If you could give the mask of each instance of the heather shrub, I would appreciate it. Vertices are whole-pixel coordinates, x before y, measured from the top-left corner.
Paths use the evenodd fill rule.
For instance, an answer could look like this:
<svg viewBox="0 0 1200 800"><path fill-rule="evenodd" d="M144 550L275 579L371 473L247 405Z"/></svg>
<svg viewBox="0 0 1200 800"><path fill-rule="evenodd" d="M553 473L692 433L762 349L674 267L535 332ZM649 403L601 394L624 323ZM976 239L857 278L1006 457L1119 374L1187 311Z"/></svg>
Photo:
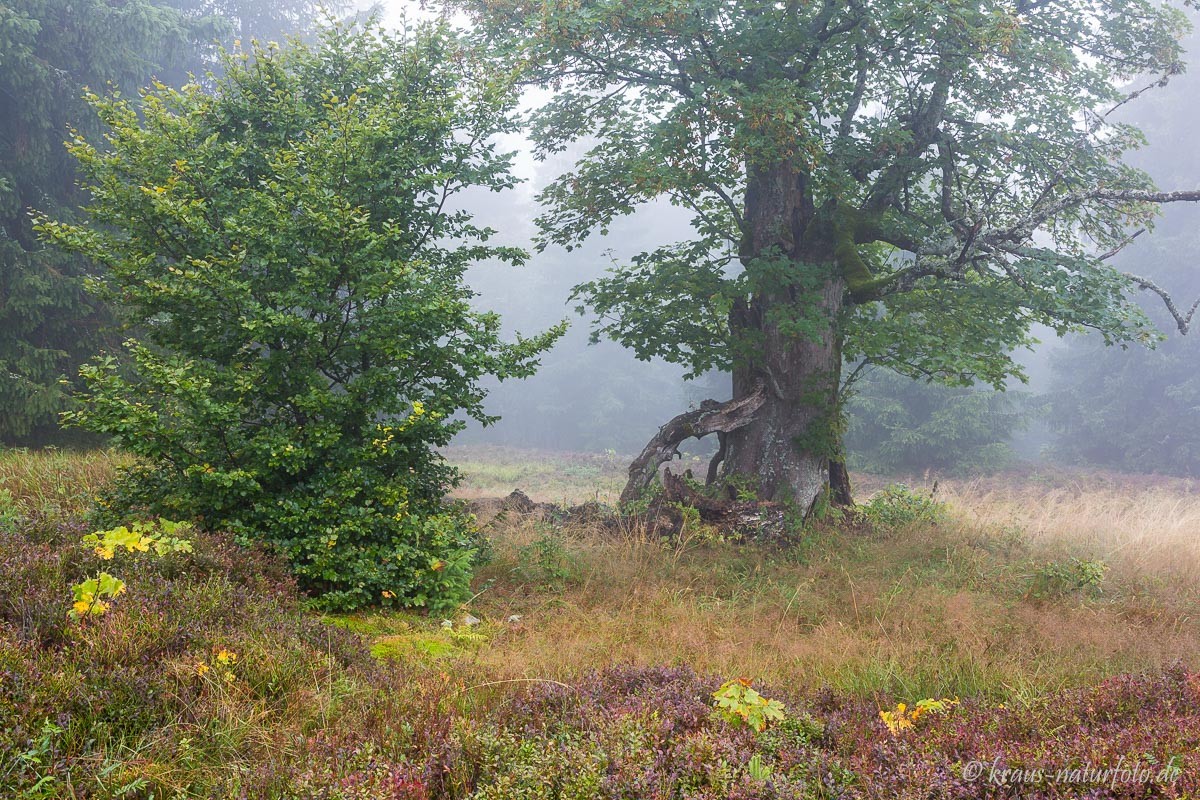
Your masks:
<svg viewBox="0 0 1200 800"><path fill-rule="evenodd" d="M413 764L384 752L381 748L369 742L355 744L340 749L334 753L316 752L287 781L286 797L319 799L326 800L428 800L432 797L424 765Z"/></svg>
<svg viewBox="0 0 1200 800"><path fill-rule="evenodd" d="M468 726L461 733L465 754L472 766L476 788L470 795L471 800L587 800L601 796L608 765L608 757L586 732L558 731L549 742L524 736L518 731L501 729L494 725Z"/></svg>
<svg viewBox="0 0 1200 800"><path fill-rule="evenodd" d="M121 563L121 576L130 589L103 614L71 620L72 585L107 563L93 544L83 544L83 526L62 524L57 542L47 541L44 529L34 538L24 536L21 525L0 532L0 765L0 797L51 797L68 785L88 795L109 796L122 786L162 797L182 790L220 794L246 778L220 764L241 764L263 746L265 715L303 719L314 712L303 705L318 686L328 695L332 677L373 666L361 642L302 613L293 580L279 559L236 546L228 537L196 532L189 535L195 551L166 553L160 558L128 558ZM175 763L175 767L155 773L154 762Z"/></svg>
<svg viewBox="0 0 1200 800"><path fill-rule="evenodd" d="M681 666L624 665L584 673L567 665L544 680L538 668L497 667L492 657L571 609L580 585L512 607L509 597L472 605L482 623L447 632L423 615L400 613L337 615L338 627L306 613L283 558L201 530L188 533L193 552L167 547L160 558L118 544L141 542L132 529L101 534L55 514L20 517L0 535L0 797L236 797L308 800L523 800L527 798L596 798L600 800L758 800L790 798L1100 798L1191 797L1200 790L1200 677L1185 668L1095 681L1112 663L1083 668L1064 680L1079 686L1041 696L1039 689L1000 692L1000 672L975 681L979 694L953 682L974 663L954 657L953 640L968 638L980 615L1007 608L1017 619L1001 635L1018 635L1022 619L1096 620L1122 593L1103 604L1030 604L1019 597L1030 570L1023 552L996 604L974 609L957 582L915 581L909 549L928 564L928 539L846 536L862 566L821 568L856 581L858 607L833 620L840 630L857 614L930 653L929 658L880 660L888 675L853 690L822 689L820 676L780 681L783 671L712 674ZM687 580L706 584L705 613L723 612L721 637L751 640L735 603L768 605L812 589L782 583L756 559L706 551ZM112 564L129 589L103 614L70 621L71 584ZM369 650L387 639L458 641L459 629L482 640L430 659L402 649L377 661ZM1155 770L1148 783L1054 778L1055 771L1114 767L1122 763ZM1030 773L1035 779L1005 787L974 771L977 766ZM785 712L760 727L735 711L768 707L774 700ZM958 561L977 546L950 536L936 558ZM714 703L732 686L756 690L728 695L730 716L714 715ZM566 539L565 556L582 561L581 538ZM903 627L879 609L896 599ZM919 700L946 695L950 685L962 702ZM621 648L621 640L602 630L594 638ZM953 614L918 620L943 603ZM525 598L529 585L518 576L511 590ZM641 623L647 612L631 604L631 619ZM576 613L578 625L597 626L597 619ZM655 604L674 623L688 621Z"/></svg>

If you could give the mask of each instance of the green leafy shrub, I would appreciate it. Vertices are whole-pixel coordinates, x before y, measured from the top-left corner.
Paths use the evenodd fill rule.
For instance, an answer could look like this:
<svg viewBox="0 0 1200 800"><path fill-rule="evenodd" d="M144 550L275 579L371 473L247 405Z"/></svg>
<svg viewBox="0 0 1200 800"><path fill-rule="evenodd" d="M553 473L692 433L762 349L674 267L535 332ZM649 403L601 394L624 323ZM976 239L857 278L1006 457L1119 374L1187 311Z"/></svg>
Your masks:
<svg viewBox="0 0 1200 800"><path fill-rule="evenodd" d="M561 538L553 533L547 533L517 551L517 560L516 575L522 580L550 591L562 591L570 581L574 580L577 574L577 566L564 546Z"/></svg>
<svg viewBox="0 0 1200 800"><path fill-rule="evenodd" d="M319 594L324 607L350 609L385 600L405 606L452 607L465 597L475 548L470 519L442 499L458 475L437 453L463 425L462 414L484 421L482 377L528 376L561 329L505 344L497 316L472 310L463 272L474 261L491 258L518 264L522 251L486 244L494 231L473 225L467 212L446 210L446 198L470 187L500 190L512 186L508 158L484 142L507 127L513 91L443 28L424 27L402 34L332 28L316 44L254 50L253 57L229 56L214 89L155 87L144 93L140 107L122 98L88 98L111 133L103 150L78 137L70 144L93 198L88 224L74 225L42 219L38 228L47 239L103 264L96 292L124 310L141 339L127 342L125 356L104 355L83 368L79 408L66 421L110 437L115 445L140 457L102 504L102 522L135 513L198 520L207 530L228 529L242 541L263 540L288 559L303 588Z"/></svg>
<svg viewBox="0 0 1200 800"><path fill-rule="evenodd" d="M784 706L778 701L764 697L744 679L735 679L726 682L713 694L714 702L714 715L730 724L746 726L758 732L764 731L770 723L779 722L785 719Z"/></svg>
<svg viewBox="0 0 1200 800"><path fill-rule="evenodd" d="M1061 597L1075 592L1100 593L1103 582L1109 570L1108 564L1101 560L1088 560L1072 557L1067 562L1051 561L1038 568L1033 575L1030 583L1029 594L1034 597L1041 598Z"/></svg>
<svg viewBox="0 0 1200 800"><path fill-rule="evenodd" d="M108 530L89 533L81 541L104 561L111 561L122 549L129 554L150 553L159 558L175 553L189 553L194 550L190 541L175 535L188 529L187 525L163 519L150 522L135 522L130 527L122 526ZM74 602L69 614L74 620L102 614L107 611L111 600L124 593L127 588L125 582L106 571L97 571L94 575L71 586Z"/></svg>
<svg viewBox="0 0 1200 800"><path fill-rule="evenodd" d="M786 747L803 748L813 747L825 733L825 727L822 722L806 712L789 714L772 726L760 732L759 739L761 746L767 750L776 752Z"/></svg>
<svg viewBox="0 0 1200 800"><path fill-rule="evenodd" d="M878 492L860 507L863 517L872 528L880 530L889 531L920 523L936 523L944 517L945 508L943 504L935 499L932 493L913 490L902 484L893 484Z"/></svg>

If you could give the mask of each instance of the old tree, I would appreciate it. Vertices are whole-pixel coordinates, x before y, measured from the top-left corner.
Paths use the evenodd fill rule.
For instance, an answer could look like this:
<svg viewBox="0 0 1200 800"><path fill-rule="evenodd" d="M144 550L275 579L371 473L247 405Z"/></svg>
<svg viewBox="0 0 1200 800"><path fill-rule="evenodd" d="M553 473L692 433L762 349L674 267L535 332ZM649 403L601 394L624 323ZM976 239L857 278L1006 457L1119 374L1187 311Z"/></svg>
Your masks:
<svg viewBox="0 0 1200 800"><path fill-rule="evenodd" d="M790 499L807 509L824 496L847 503L851 494L843 463L839 403L850 363L884 365L911 376L1000 384L1021 370L1010 357L1039 322L1061 333L1084 326L1100 330L1111 344L1157 337L1130 297L1139 288L1161 294L1182 332L1192 317L1155 284L1114 270L1105 260L1152 222L1158 203L1200 200L1200 192L1159 193L1148 176L1121 163L1122 153L1141 144L1141 135L1112 112L1182 69L1179 38L1188 28L1182 11L1148 0L770 0L467 0L482 34L555 94L533 117L533 138L544 155L585 138L591 149L543 192L545 242L570 247L643 203L665 198L694 212L694 237L641 254L576 292L598 314L597 334L612 337L645 358L657 356L688 366L694 374L717 368L733 373L733 400L708 403L666 425L632 468L626 500L645 485L685 437L717 432L723 443L708 474L752 485L762 499Z"/></svg>

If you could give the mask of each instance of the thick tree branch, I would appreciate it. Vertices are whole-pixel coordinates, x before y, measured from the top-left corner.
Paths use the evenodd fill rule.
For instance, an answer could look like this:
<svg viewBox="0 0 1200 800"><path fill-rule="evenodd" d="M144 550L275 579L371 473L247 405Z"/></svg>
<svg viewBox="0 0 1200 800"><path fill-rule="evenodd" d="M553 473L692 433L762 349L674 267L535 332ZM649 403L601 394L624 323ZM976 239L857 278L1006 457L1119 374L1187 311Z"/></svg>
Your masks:
<svg viewBox="0 0 1200 800"><path fill-rule="evenodd" d="M1142 289L1158 295L1163 301L1168 311L1175 321L1181 335L1187 335L1190 329L1190 325L1200 304L1200 297L1193 303L1186 314L1182 313L1169 293L1154 282L1149 279L1128 273L1122 273L1128 278L1135 283Z"/></svg>
<svg viewBox="0 0 1200 800"><path fill-rule="evenodd" d="M880 212L893 202L894 197L905 178L913 174L920 162L920 155L939 138L939 127L943 120L950 93L950 88L956 71L943 56L928 96L913 115L909 125L912 141L902 154L883 172L872 187L862 209L866 212Z"/></svg>
<svg viewBox="0 0 1200 800"><path fill-rule="evenodd" d="M760 384L753 392L741 398L724 402L704 401L698 409L680 414L662 426L629 467L629 479L620 497L620 503L624 505L637 501L654 480L661 465L678 455L678 446L688 438L700 438L715 432L727 433L749 424L766 400L766 388Z"/></svg>

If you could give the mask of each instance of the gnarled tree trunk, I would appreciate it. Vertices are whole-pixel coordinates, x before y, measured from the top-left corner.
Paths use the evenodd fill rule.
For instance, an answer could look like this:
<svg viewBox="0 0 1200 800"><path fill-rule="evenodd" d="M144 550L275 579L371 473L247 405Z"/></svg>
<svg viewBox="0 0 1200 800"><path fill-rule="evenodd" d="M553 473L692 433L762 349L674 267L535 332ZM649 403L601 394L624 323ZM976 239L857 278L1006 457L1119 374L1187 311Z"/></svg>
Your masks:
<svg viewBox="0 0 1200 800"><path fill-rule="evenodd" d="M805 173L794 164L784 161L749 169L740 257L751 279L751 295L736 304L730 315L734 364L732 400L709 408L738 409L737 415L710 416L702 433L685 414L664 426L631 469L631 480L621 500L637 495L684 438L719 432L722 445L710 468L708 479L735 478L755 491L760 499L790 501L808 513L825 493L833 504L852 503L849 480L843 459L839 397L842 356L839 323L848 288L838 263L839 235L836 206L814 209Z"/></svg>
<svg viewBox="0 0 1200 800"><path fill-rule="evenodd" d="M688 438L700 438L715 432L723 436L728 432L750 423L766 399L765 389L760 384L741 397L724 403L707 400L701 403L700 408L677 416L663 426L659 430L629 467L629 479L620 497L620 504L626 505L639 499L657 476L659 467L678 455L678 446ZM714 473L710 469L710 482Z"/></svg>
<svg viewBox="0 0 1200 800"><path fill-rule="evenodd" d="M771 320L771 307L764 302L755 316L762 322L757 329L763 343L758 359L734 371L734 401L745 394L747 382L762 381L768 388L766 399L750 423L727 434L723 476L737 476L752 486L761 500L790 500L807 512L823 492L834 487L831 500L849 502L848 480L840 458L841 444L838 402L841 360L840 340L832 322L814 339L789 335ZM830 279L816 297L821 314L835 320L841 306L842 283ZM839 483L831 487L831 473Z"/></svg>
<svg viewBox="0 0 1200 800"><path fill-rule="evenodd" d="M760 499L792 501L807 512L827 489L833 502L850 502L850 489L842 458L839 394L842 357L839 324L847 287L837 262L838 238L832 220L837 208L814 209L805 173L787 160L749 169L741 257L749 275L757 276L752 297L730 317L733 339L745 352L734 351L734 400L743 395L752 384L763 383L768 387L768 398L751 423L728 434L723 474L750 480Z"/></svg>

